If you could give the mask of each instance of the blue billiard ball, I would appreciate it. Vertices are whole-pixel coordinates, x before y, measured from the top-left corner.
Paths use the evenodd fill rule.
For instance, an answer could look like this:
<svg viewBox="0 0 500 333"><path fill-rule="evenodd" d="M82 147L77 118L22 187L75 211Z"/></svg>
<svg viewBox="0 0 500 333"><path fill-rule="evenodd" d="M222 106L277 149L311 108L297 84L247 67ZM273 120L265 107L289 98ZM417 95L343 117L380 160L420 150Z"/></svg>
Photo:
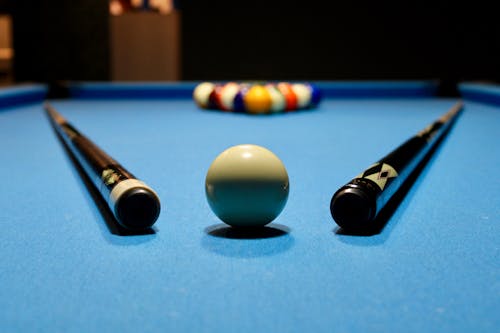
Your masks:
<svg viewBox="0 0 500 333"><path fill-rule="evenodd" d="M245 108L244 98L250 87L246 84L240 84L239 91L235 94L233 104L233 111L237 113L242 113L246 112L246 106Z"/></svg>
<svg viewBox="0 0 500 333"><path fill-rule="evenodd" d="M317 86L313 84L309 84L311 91L311 98L310 107L314 107L318 105L320 102L322 97L321 95L321 91Z"/></svg>

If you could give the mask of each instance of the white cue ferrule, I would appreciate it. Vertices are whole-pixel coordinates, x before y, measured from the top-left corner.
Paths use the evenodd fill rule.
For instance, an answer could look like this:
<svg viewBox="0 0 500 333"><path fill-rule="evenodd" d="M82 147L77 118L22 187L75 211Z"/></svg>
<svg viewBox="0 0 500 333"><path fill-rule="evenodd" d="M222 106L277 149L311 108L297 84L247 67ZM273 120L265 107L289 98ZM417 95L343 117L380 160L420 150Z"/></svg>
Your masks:
<svg viewBox="0 0 500 333"><path fill-rule="evenodd" d="M114 187L109 196L108 201L110 207L114 207L115 203L119 200L122 195L129 190L135 188L141 188L154 193L157 198L158 196L154 190L141 181L136 179L127 179L120 182Z"/></svg>

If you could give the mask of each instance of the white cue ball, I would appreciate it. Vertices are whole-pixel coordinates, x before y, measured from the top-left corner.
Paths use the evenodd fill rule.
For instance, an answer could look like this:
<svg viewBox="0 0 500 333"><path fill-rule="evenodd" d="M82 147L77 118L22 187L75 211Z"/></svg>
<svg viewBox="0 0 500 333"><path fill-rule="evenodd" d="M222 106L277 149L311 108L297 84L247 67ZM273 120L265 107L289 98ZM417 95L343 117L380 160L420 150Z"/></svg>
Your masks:
<svg viewBox="0 0 500 333"><path fill-rule="evenodd" d="M203 108L207 108L209 103L209 97L216 85L210 82L204 82L197 85L193 93L193 97L195 101L199 106Z"/></svg>
<svg viewBox="0 0 500 333"><path fill-rule="evenodd" d="M206 175L205 188L207 200L213 212L224 222L234 227L261 227L273 221L282 211L286 203L289 192L289 179L285 167L279 158L269 150L260 146L249 144L245 144L232 147L222 152L213 162Z"/></svg>

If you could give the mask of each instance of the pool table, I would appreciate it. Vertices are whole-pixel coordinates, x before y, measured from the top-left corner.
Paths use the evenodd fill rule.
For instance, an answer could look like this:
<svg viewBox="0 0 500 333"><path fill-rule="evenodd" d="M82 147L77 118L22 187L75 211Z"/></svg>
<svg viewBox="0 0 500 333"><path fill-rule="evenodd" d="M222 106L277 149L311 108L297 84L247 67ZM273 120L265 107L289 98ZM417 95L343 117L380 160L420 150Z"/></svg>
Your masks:
<svg viewBox="0 0 500 333"><path fill-rule="evenodd" d="M367 235L343 232L334 222L328 209L333 192L450 109L458 98L437 98L435 82L409 82L317 82L324 98L316 109L266 116L257 116L199 109L190 97L196 83L76 83L67 85L67 98L51 98L51 104L72 124L159 194L162 204L161 215L152 229L131 233L118 228L109 209L59 141L42 107L49 88L41 84L0 89L0 135L1 173L6 177L1 181L0 220L2 226L0 236L0 331L5 332L472 332L498 332L500 328L500 112L500 87L468 83L459 87L465 104L463 113L396 206L379 232ZM204 183L207 170L215 157L227 147L248 142L269 148L285 163L290 181L290 192L287 204L277 219L259 232L244 233L224 225L210 209L205 196Z"/></svg>

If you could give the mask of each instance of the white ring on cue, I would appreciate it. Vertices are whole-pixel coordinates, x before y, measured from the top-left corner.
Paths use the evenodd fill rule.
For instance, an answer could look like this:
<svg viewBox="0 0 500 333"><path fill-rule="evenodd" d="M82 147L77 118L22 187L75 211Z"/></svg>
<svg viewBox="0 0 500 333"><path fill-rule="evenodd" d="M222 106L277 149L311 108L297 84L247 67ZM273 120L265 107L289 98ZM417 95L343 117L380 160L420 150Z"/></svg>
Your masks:
<svg viewBox="0 0 500 333"><path fill-rule="evenodd" d="M126 180L119 182L113 189L110 194L109 199L109 205L113 208L115 204L124 193L129 190L133 188L141 188L154 193L157 198L158 196L154 190L141 181L136 179L126 179Z"/></svg>

